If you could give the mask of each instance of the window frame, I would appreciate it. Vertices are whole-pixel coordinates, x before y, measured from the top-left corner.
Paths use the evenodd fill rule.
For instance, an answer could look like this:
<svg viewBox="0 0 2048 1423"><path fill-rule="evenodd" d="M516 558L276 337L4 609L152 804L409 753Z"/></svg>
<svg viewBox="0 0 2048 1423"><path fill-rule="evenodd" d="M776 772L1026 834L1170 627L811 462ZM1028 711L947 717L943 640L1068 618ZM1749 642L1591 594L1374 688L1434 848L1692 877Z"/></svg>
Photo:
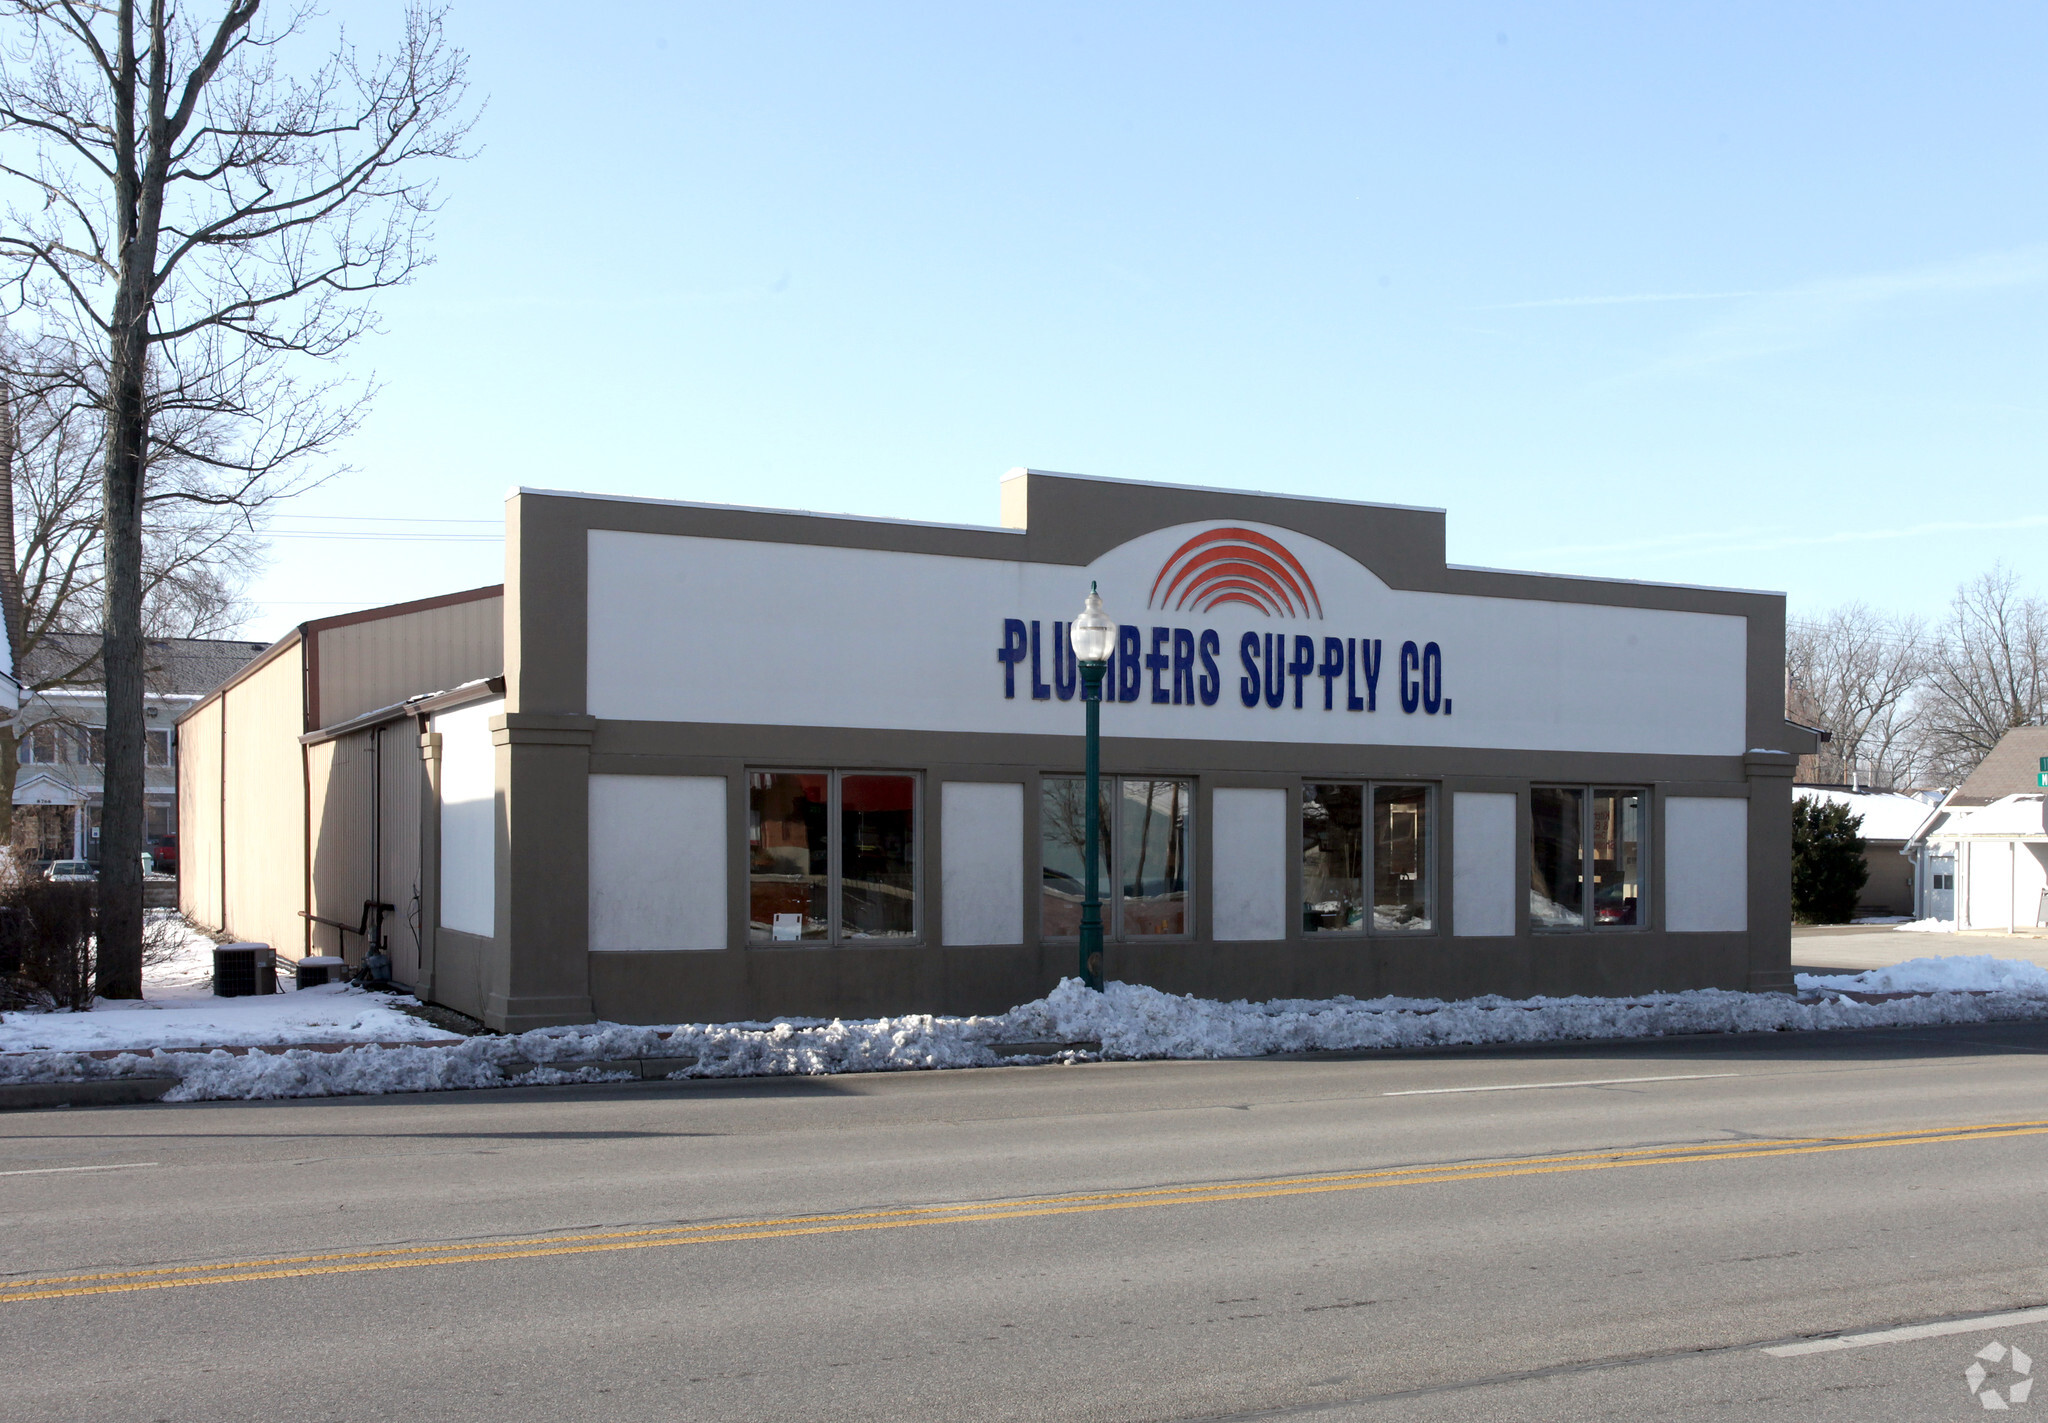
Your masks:
<svg viewBox="0 0 2048 1423"><path fill-rule="evenodd" d="M1650 930L1653 901L1653 826L1656 800L1653 786L1612 782L1542 782L1531 783L1530 792L1541 790L1577 791L1581 796L1581 869L1584 904L1580 925L1543 925L1530 921L1530 932L1544 935L1598 933L1605 934L1641 933ZM1639 795L1641 799L1637 853L1640 883L1635 924L1602 924L1598 920L1597 885L1593 869L1595 841L1593 826L1595 797L1602 793ZM1533 853L1533 824L1522 849ZM1524 912L1529 888L1526 875L1523 882Z"/></svg>
<svg viewBox="0 0 2048 1423"><path fill-rule="evenodd" d="M1104 944L1139 945L1189 943L1197 937L1197 812L1202 779L1188 773L1164 772L1156 774L1103 773L1100 780L1109 800L1110 821L1102 827L1109 860L1101 890ZM1127 782L1181 781L1189 788L1184 804L1186 847L1184 862L1184 930L1178 934L1124 935L1121 853L1123 804L1122 783ZM1061 945L1078 944L1078 934L1054 935L1044 930L1043 893L1045 865L1043 813L1046 781L1069 780L1085 783L1085 772L1048 771L1040 773L1038 785L1039 832L1036 881L1033 895L1034 911L1039 917L1038 936L1042 943Z"/></svg>
<svg viewBox="0 0 2048 1423"><path fill-rule="evenodd" d="M1295 809L1296 844L1293 866L1296 934L1304 940L1384 938L1409 940L1442 934L1438 880L1439 815L1443 799L1440 782L1420 779L1381 780L1341 776L1303 776ZM1308 928L1305 917L1306 901L1300 866L1309 844L1302 812L1310 786L1357 787L1361 794L1361 901L1364 911L1359 928ZM1422 789L1426 796L1426 823L1422 860L1426 877L1428 928L1378 929L1374 922L1373 889L1377 839L1374 815L1376 789Z"/></svg>
<svg viewBox="0 0 2048 1423"><path fill-rule="evenodd" d="M747 911L744 917L744 946L749 950L791 950L888 949L924 946L926 929L924 776L920 771L886 767L827 768L809 764L748 765L742 774L749 779L743 812L746 817L740 848ZM752 870L750 860L754 826L751 777L755 775L823 775L827 781L827 933L823 939L790 941L756 937L752 914ZM840 783L845 776L882 776L908 778L912 783L912 932L905 938L861 938L845 935L842 908L842 868L843 816Z"/></svg>

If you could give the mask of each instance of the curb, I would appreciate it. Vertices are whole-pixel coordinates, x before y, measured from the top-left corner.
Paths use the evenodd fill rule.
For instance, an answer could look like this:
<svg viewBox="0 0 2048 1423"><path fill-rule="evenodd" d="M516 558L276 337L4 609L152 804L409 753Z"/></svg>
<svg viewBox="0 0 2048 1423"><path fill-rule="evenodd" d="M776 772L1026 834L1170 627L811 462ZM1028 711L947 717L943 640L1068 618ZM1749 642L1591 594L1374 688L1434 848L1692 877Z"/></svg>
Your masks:
<svg viewBox="0 0 2048 1423"><path fill-rule="evenodd" d="M37 1108L140 1104L158 1101L181 1080L173 1077L125 1077L66 1082L0 1084L0 1111L28 1110Z"/></svg>
<svg viewBox="0 0 2048 1423"><path fill-rule="evenodd" d="M634 1058L605 1060L583 1059L567 1059L548 1061L516 1060L502 1064L500 1071L509 1079L518 1079L539 1070L548 1069L570 1072L587 1069L616 1073L628 1073L642 1080L664 1080L673 1072L696 1065L699 1057L695 1053L657 1058Z"/></svg>

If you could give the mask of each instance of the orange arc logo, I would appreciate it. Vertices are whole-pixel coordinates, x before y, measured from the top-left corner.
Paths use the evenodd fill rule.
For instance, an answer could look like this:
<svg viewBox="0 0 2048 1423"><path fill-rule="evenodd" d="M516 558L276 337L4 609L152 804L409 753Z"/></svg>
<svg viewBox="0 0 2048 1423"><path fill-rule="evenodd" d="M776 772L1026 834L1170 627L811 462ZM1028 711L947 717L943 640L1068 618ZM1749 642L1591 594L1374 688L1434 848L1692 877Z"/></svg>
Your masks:
<svg viewBox="0 0 2048 1423"><path fill-rule="evenodd" d="M1324 615L1312 578L1297 558L1276 539L1243 527L1219 527L1186 540L1162 565L1147 602L1149 608L1205 612L1230 604L1254 608L1269 616L1321 619Z"/></svg>

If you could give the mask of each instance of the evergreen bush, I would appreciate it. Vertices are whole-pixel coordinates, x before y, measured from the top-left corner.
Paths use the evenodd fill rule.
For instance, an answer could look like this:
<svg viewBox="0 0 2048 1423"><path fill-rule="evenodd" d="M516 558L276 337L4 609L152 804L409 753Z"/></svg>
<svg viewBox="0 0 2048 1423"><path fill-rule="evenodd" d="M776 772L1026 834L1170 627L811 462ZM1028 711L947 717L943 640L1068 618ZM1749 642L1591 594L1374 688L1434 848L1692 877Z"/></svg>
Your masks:
<svg viewBox="0 0 2048 1423"><path fill-rule="evenodd" d="M1859 833L1863 817L1844 805L1801 795L1794 801L1792 848L1792 903L1795 922L1811 924L1838 924L1850 922L1869 874L1864 859L1865 842Z"/></svg>

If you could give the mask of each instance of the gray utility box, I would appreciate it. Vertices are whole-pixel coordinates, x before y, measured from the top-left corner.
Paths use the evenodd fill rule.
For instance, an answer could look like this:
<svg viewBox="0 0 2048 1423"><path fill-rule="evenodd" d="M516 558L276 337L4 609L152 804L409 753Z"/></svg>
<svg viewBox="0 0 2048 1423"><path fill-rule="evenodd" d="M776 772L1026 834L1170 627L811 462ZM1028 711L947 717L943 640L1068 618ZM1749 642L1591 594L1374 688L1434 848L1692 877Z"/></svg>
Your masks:
<svg viewBox="0 0 2048 1423"><path fill-rule="evenodd" d="M215 996L228 997L273 994L277 992L275 954L269 945L260 943L235 943L216 947L214 951L213 989Z"/></svg>

